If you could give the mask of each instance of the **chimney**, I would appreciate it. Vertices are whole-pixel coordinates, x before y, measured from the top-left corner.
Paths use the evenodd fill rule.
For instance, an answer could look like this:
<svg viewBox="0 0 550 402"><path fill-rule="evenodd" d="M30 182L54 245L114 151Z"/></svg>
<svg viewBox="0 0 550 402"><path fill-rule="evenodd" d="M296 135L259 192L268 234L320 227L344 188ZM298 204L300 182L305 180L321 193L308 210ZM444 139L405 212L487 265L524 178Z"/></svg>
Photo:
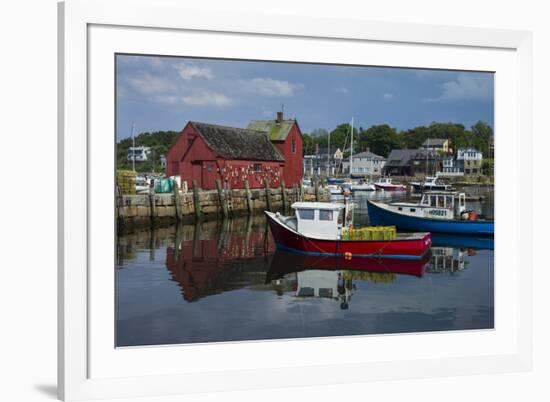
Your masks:
<svg viewBox="0 0 550 402"><path fill-rule="evenodd" d="M277 112L276 122L278 123L282 123L283 121L283 112L281 111L279 112Z"/></svg>

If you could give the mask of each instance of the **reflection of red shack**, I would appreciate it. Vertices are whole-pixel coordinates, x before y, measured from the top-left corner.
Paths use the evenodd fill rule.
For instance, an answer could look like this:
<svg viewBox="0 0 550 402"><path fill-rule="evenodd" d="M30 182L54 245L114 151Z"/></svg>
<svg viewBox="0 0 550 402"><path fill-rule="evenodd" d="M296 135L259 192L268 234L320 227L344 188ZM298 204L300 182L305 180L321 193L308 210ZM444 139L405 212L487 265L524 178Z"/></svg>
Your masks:
<svg viewBox="0 0 550 402"><path fill-rule="evenodd" d="M302 178L302 136L296 120L284 120L280 111L275 120L252 121L246 129L194 122L188 123L168 152L166 158L166 175L171 176L178 175L190 184L194 179L202 189L216 189L216 180L221 180L223 184L231 188L243 188L247 180L251 189L264 187L266 180L270 187L278 187L283 179L286 186L291 187L298 184Z"/></svg>
<svg viewBox="0 0 550 402"><path fill-rule="evenodd" d="M267 267L264 257L265 251L265 231L253 231L249 233L230 231L215 239L182 241L181 246L177 251L172 247L168 247L166 265L173 278L180 286L185 300L191 302L206 296L244 287L256 284L264 284ZM237 262L244 259L257 259L258 263L243 266ZM273 241L268 243L267 253L273 253Z"/></svg>

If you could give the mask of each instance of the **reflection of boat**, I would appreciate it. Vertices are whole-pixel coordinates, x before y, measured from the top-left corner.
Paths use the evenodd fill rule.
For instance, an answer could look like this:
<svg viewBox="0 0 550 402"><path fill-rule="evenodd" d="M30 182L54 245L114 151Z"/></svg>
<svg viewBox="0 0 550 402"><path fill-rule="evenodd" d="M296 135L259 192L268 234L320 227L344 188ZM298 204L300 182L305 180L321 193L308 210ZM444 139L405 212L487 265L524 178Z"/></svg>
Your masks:
<svg viewBox="0 0 550 402"><path fill-rule="evenodd" d="M476 212L465 212L465 193L439 192L424 192L420 203L397 202L386 204L367 200L368 211L370 222L375 225L393 225L400 229L407 230L419 230L433 232L467 234L494 235L494 221L478 219Z"/></svg>
<svg viewBox="0 0 550 402"><path fill-rule="evenodd" d="M412 182L411 185L415 192L427 191L438 190L444 191L448 191L452 190L452 186L444 182L440 179L436 177L426 177L424 182Z"/></svg>
<svg viewBox="0 0 550 402"><path fill-rule="evenodd" d="M374 183L374 185L377 189L387 191L406 191L406 186L401 184L395 183L393 183L391 178L380 178L379 180Z"/></svg>
<svg viewBox="0 0 550 402"><path fill-rule="evenodd" d="M456 234L436 233L432 233L432 242L433 246L472 249L481 249L494 250L494 237L490 236L482 236L462 235Z"/></svg>
<svg viewBox="0 0 550 402"><path fill-rule="evenodd" d="M296 217L288 217L265 211L272 233L278 248L300 253L316 255L342 255L350 257L373 257L388 258L421 259L431 246L431 233L398 233L394 239L382 240L341 240L342 230L343 212L344 205L334 203L312 202L299 202L292 205L296 212Z"/></svg>
<svg viewBox="0 0 550 402"><path fill-rule="evenodd" d="M432 257L426 269L426 272L433 273L437 273L448 272L453 273L464 270L466 266L465 256L466 252L461 250L450 247L432 247Z"/></svg>
<svg viewBox="0 0 550 402"><path fill-rule="evenodd" d="M338 270L361 271L401 274L411 275L419 277L423 275L424 270L426 266L430 261L431 253L426 253L422 259L414 260L393 259L389 258L380 259L376 258L357 258L347 259L341 256L316 256L292 253L277 250L274 255L267 276L266 282L281 278L289 273L298 272L305 270Z"/></svg>

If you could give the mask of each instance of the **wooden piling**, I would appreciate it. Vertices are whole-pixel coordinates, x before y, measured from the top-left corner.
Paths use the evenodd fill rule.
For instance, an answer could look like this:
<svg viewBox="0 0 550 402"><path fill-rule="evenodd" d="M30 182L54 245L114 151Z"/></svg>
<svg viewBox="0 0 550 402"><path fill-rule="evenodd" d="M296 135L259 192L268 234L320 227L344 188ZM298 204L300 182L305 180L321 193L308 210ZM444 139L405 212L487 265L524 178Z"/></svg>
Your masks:
<svg viewBox="0 0 550 402"><path fill-rule="evenodd" d="M177 222L181 222L183 216L182 211L181 198L179 192L179 188L177 183L174 179L173 184L174 204L175 205L176 219Z"/></svg>
<svg viewBox="0 0 550 402"><path fill-rule="evenodd" d="M226 218L228 217L228 209L226 197L220 181L218 178L215 182L216 184L218 194L219 204L221 208L223 217Z"/></svg>
<svg viewBox="0 0 550 402"><path fill-rule="evenodd" d="M201 216L201 209L199 195L199 190L198 185L196 180L192 180L193 188L193 199L195 216L197 220L200 220Z"/></svg>
<svg viewBox="0 0 550 402"><path fill-rule="evenodd" d="M149 191L149 197L150 217L151 221L154 225L154 221L156 216L156 207L155 192L154 187L155 186L151 185Z"/></svg>
<svg viewBox="0 0 550 402"><path fill-rule="evenodd" d="M249 186L249 183L246 179L244 184L245 186L246 197L248 214L251 215L253 214L253 209L252 198Z"/></svg>
<svg viewBox="0 0 550 402"><path fill-rule="evenodd" d="M266 205L266 209L271 212L272 210L271 196L271 192L269 188L268 180L266 178L265 183L265 189Z"/></svg>
<svg viewBox="0 0 550 402"><path fill-rule="evenodd" d="M316 201L318 201L320 200L320 196L319 181L317 178L315 181L315 197Z"/></svg>
<svg viewBox="0 0 550 402"><path fill-rule="evenodd" d="M281 190L282 208L283 214L286 214L287 208L287 200L286 193L285 184L284 180L281 180L281 187L280 185Z"/></svg>

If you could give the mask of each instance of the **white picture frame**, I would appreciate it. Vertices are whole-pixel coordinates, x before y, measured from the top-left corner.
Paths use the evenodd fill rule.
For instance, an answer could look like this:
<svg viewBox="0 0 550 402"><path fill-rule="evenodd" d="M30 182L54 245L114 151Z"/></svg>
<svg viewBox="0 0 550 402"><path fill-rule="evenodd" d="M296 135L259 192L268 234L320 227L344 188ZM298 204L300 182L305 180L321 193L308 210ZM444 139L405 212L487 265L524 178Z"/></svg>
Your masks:
<svg viewBox="0 0 550 402"><path fill-rule="evenodd" d="M59 365L58 383L59 397L65 400L153 396L183 393L353 382L361 381L530 370L532 358L531 326L532 214L527 194L532 194L531 144L532 40L530 32L346 20L324 20L288 15L280 25L281 16L234 13L218 15L185 8L181 1L72 0L59 4ZM495 330L426 334L229 343L225 344L115 349L113 339L114 298L96 298L97 292L112 293L112 252L113 220L111 199L95 191L100 186L112 188L112 166L99 162L113 153L113 111L111 107L113 70L108 57L120 51L132 53L224 57L369 64L374 65L495 71L495 118L497 195L496 202L497 230L495 256ZM344 359L319 356L318 349L326 351L347 349L366 351ZM498 177L506 177L509 191L506 205L499 203ZM196 363L196 369L185 371L173 363L183 356ZM444 351L444 344L455 341L452 352ZM504 208L510 219L498 222ZM268 363L261 364L256 356L269 357ZM384 354L391 347L395 355ZM323 48L332 50L321 56Z"/></svg>

